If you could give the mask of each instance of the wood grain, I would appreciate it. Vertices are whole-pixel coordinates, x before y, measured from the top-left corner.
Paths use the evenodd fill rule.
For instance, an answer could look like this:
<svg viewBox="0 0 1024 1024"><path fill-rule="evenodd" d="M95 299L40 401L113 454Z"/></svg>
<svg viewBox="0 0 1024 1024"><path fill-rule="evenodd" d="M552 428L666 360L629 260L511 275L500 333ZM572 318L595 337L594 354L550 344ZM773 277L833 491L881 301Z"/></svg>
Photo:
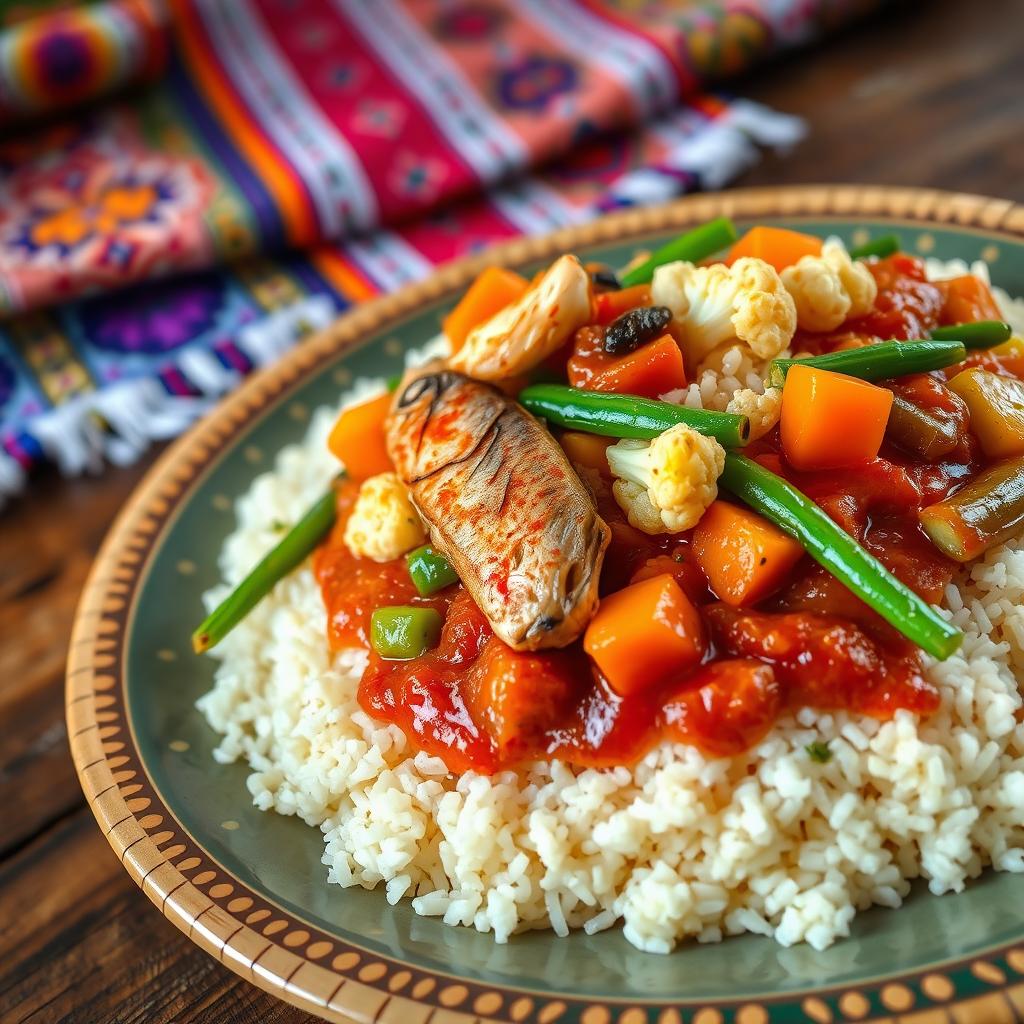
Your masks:
<svg viewBox="0 0 1024 1024"><path fill-rule="evenodd" d="M255 1020L287 1024L313 1019L242 981L195 946L151 908L109 849L85 805L67 754L62 695L67 636L79 592L92 559L114 515L150 462L151 456L132 469L109 469L101 478L65 481L46 474L0 518L0 806L4 825L0 837L0 1019L5 1022L231 1024ZM738 182L745 185L825 181L853 181L924 185L1024 199L1024 149L1018 141L1024 110L1014 26L1024 15L1021 0L966 4L948 0L927 5L901 4L828 43L812 58L789 56L730 86L731 91L807 117L812 132L786 159L769 157Z"/></svg>

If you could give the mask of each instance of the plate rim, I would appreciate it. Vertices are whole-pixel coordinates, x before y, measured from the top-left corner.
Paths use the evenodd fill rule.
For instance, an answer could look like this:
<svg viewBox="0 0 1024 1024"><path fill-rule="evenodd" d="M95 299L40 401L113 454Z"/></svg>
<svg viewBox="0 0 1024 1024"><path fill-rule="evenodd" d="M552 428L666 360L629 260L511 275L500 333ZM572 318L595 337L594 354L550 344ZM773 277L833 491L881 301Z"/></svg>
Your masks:
<svg viewBox="0 0 1024 1024"><path fill-rule="evenodd" d="M655 1012L661 1024L680 1024L679 1006L696 1020L720 1021L722 1008L734 1013L737 1024L768 1022L772 1010L802 1012L810 1021L866 1020L914 1009L917 1024L953 1020L983 1022L1024 1012L1024 981L1009 982L1008 973L1024 974L1024 944L1011 942L972 957L942 963L943 971L968 970L973 981L964 999L946 975L927 966L883 979L874 988L852 984L784 994L770 999L692 1000L671 1004L624 998L589 999L483 983L364 952L331 935L311 935L307 924L248 888L187 833L152 785L126 715L124 662L134 603L159 540L195 487L213 470L239 428L252 425L325 364L358 345L359 339L462 287L486 264L520 265L573 247L632 240L721 216L834 219L865 218L917 226L940 226L1024 240L1024 204L976 195L906 187L842 185L791 185L737 190L684 197L666 205L625 210L542 236L513 239L442 267L426 279L359 305L246 381L170 447L149 470L121 510L98 553L78 603L70 643L64 692L71 755L86 799L109 844L142 891L189 938L247 980L302 1009L332 1021L398 1024L470 1024L476 1019L553 1024L562 1017L588 1024L642 1024ZM830 996L839 1017L820 996ZM905 982L915 981L919 996Z"/></svg>

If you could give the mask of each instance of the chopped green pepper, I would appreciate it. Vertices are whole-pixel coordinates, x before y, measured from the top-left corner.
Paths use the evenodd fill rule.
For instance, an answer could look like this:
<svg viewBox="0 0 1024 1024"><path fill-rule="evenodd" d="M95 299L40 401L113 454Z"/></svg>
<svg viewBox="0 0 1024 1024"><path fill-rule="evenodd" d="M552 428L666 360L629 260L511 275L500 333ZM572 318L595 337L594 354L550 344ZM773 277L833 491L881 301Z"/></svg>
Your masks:
<svg viewBox="0 0 1024 1024"><path fill-rule="evenodd" d="M833 755L827 742L815 741L806 745L805 749L810 759L818 763L827 763L831 760Z"/></svg>
<svg viewBox="0 0 1024 1024"><path fill-rule="evenodd" d="M371 616L371 646L381 657L393 660L407 660L418 657L438 644L443 623L441 615L434 608L415 606L389 606L376 609Z"/></svg>
<svg viewBox="0 0 1024 1024"><path fill-rule="evenodd" d="M424 545L407 554L407 566L409 574L420 596L427 597L459 581L458 575L446 557L429 545Z"/></svg>
<svg viewBox="0 0 1024 1024"><path fill-rule="evenodd" d="M954 449L958 443L957 431L953 423L932 415L898 394L894 394L893 401L885 431L886 438L905 452L917 455L930 462L938 460Z"/></svg>

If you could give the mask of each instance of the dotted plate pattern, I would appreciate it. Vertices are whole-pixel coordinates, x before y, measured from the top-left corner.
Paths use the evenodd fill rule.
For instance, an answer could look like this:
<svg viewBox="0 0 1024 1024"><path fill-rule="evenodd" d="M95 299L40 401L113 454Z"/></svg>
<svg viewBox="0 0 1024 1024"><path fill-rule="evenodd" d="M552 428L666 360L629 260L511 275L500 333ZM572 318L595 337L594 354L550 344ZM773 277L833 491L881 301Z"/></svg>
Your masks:
<svg viewBox="0 0 1024 1024"><path fill-rule="evenodd" d="M815 991L752 1001L653 1003L582 999L550 992L503 989L366 953L287 914L234 877L186 833L151 784L126 720L123 666L130 612L139 581L173 511L187 500L192 487L239 430L351 348L426 304L460 292L486 264L518 265L580 247L642 239L645 235L683 229L721 215L750 220L762 217L870 217L922 228L943 225L972 228L1018 241L1024 237L1024 206L1001 200L929 190L860 186L799 186L688 197L663 207L626 211L540 238L519 239L445 268L427 280L362 305L249 380L163 455L125 506L102 547L82 595L73 630L66 677L66 716L73 758L83 791L108 842L145 895L188 937L235 972L282 999L330 1021L363 1024L470 1024L492 1021L541 1024L767 1024L782 1017L820 1024L897 1021L903 1024L1010 1024L1024 1019L1024 943L989 950L983 959L944 962L941 968L850 988L822 987ZM348 370L338 366L334 376L343 384ZM919 249L927 251L927 234L918 236Z"/></svg>

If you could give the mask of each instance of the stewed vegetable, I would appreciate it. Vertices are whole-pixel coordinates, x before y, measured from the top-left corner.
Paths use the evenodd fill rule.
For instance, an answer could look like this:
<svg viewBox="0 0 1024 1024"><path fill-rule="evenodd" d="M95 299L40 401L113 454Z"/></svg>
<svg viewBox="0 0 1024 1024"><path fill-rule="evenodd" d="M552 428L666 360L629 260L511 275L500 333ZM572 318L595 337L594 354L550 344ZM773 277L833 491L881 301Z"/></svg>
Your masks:
<svg viewBox="0 0 1024 1024"><path fill-rule="evenodd" d="M1018 533L1024 526L1024 458L1018 457L992 466L950 497L923 510L919 516L921 524L935 545L949 557L961 562L966 562L978 557L991 547Z"/></svg>
<svg viewBox="0 0 1024 1024"><path fill-rule="evenodd" d="M276 583L301 563L321 541L335 521L335 495L333 488L323 495L284 536L280 541L235 588L192 634L193 647L196 653L202 653L216 646L270 591Z"/></svg>
<svg viewBox="0 0 1024 1024"><path fill-rule="evenodd" d="M951 339L961 341L967 349L987 349L1006 342L1012 336L1012 329L1010 325L1002 321L988 320L937 327L930 332L930 338L937 340Z"/></svg>
<svg viewBox="0 0 1024 1024"><path fill-rule="evenodd" d="M736 227L728 217L720 217L682 235L654 252L649 258L630 270L620 275L620 282L623 288L650 282L656 268L665 264L681 260L695 263L725 248L737 239Z"/></svg>
<svg viewBox="0 0 1024 1024"><path fill-rule="evenodd" d="M796 365L810 366L871 381L887 379L939 369L961 362L966 358L966 348L960 340L937 340L889 341L857 348L845 349L806 359L774 359L771 364L770 379L771 386L782 386L790 369Z"/></svg>
<svg viewBox="0 0 1024 1024"><path fill-rule="evenodd" d="M958 445L958 437L955 425L952 421L940 420L900 395L894 394L885 431L886 438L905 452L919 456L929 462L933 462L950 453Z"/></svg>
<svg viewBox="0 0 1024 1024"><path fill-rule="evenodd" d="M542 384L526 388L519 396L520 403L535 415L559 426L611 437L652 439L676 424L685 424L708 436L713 437L726 447L740 447L747 443L749 436L749 419L745 416L680 406L666 402L627 395L603 394L560 385Z"/></svg>
<svg viewBox="0 0 1024 1024"><path fill-rule="evenodd" d="M898 236L894 234L886 234L849 250L850 257L854 259L866 259L871 257L884 258L896 253L900 247L900 241Z"/></svg>
<svg viewBox="0 0 1024 1024"><path fill-rule="evenodd" d="M379 608L373 611L371 618L371 646L381 657L394 660L407 660L418 657L437 646L443 624L442 616L434 608L417 606L393 606Z"/></svg>
<svg viewBox="0 0 1024 1024"><path fill-rule="evenodd" d="M936 658L944 660L957 650L963 636L915 593L892 576L885 567L830 518L821 508L793 486L752 460L730 452L719 484L799 541L811 556L898 630Z"/></svg>
<svg viewBox="0 0 1024 1024"><path fill-rule="evenodd" d="M424 545L410 552L406 557L409 574L420 596L428 597L441 590L458 582L458 574L444 555L429 545Z"/></svg>
<svg viewBox="0 0 1024 1024"><path fill-rule="evenodd" d="M949 381L948 387L965 401L970 412L972 433L977 437L986 456L997 459L1024 454L1024 382L979 368L973 367L958 374Z"/></svg>

